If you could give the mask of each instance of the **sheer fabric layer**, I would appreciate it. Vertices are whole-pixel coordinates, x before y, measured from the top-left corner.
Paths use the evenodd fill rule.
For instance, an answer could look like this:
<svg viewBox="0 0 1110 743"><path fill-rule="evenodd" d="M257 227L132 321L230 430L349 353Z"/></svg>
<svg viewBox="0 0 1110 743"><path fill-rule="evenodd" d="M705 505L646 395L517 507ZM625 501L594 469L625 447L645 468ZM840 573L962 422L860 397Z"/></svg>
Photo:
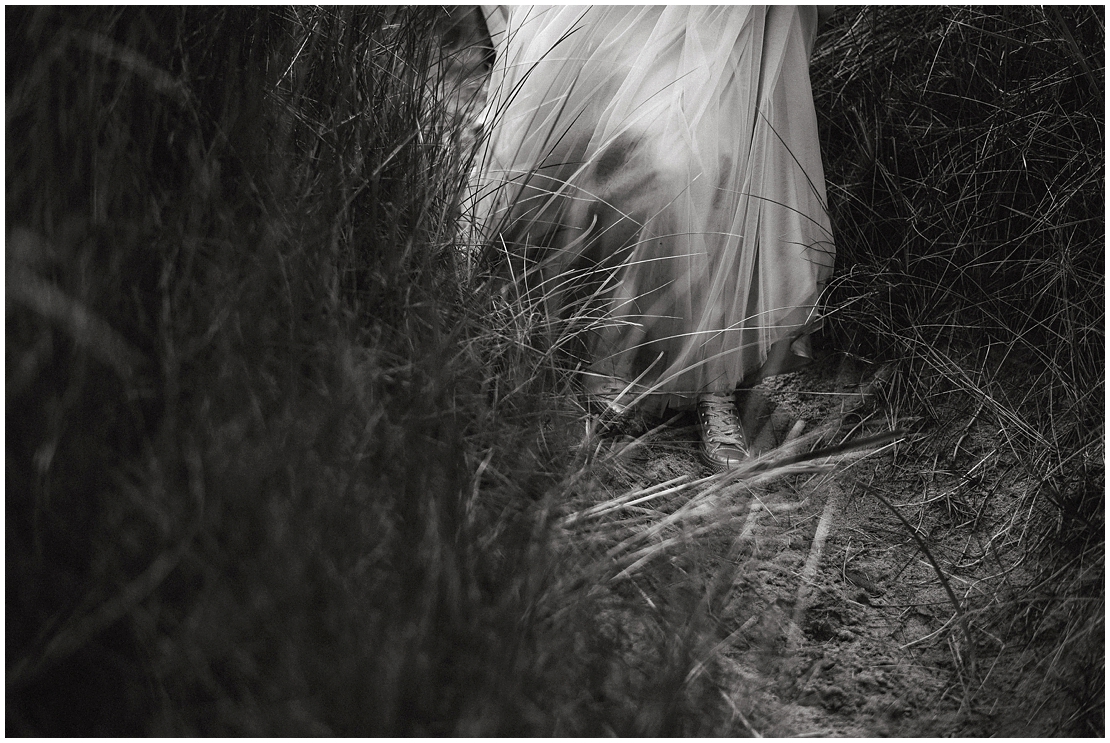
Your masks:
<svg viewBox="0 0 1110 743"><path fill-rule="evenodd" d="M487 116L495 125L480 171L476 213L487 238L504 238L513 252L536 260L531 283L544 291L552 312L595 318L588 336L592 373L619 377L655 391L655 404L688 404L698 392L726 392L764 365L773 346L808 356L806 333L816 325L814 306L832 268L834 254L808 69L817 20L814 8L725 6L490 7L485 10L497 53Z"/></svg>

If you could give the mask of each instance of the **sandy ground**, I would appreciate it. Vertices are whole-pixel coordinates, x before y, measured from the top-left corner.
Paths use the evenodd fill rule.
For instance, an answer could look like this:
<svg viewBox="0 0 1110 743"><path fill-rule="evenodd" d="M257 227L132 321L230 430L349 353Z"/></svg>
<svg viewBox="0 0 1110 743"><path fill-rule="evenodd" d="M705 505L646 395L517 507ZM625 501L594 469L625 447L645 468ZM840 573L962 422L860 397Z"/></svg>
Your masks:
<svg viewBox="0 0 1110 743"><path fill-rule="evenodd" d="M789 475L758 487L737 486L727 491L728 509L739 516L705 536L715 563L709 571L728 570L732 583L714 618L720 639L713 661L730 688L722 690L733 710L735 735L792 736L974 736L1052 734L1062 710L1047 707L1035 692L1028 658L992 634L985 608L1002 601L1024 558L1013 547L1015 509L1024 483L995 434L974 411L953 411L946 426L922 426L913 421L892 421L882 401L889 374L835 354L800 372L771 379L739 397L748 438L757 454L781 451L784 437L824 427L830 444L904 426L902 441L865 456L854 454L822 473ZM678 416L607 470L608 490L645 488L685 475L701 479L712 473L697 459L693 418ZM698 491L694 488L668 504L637 512L644 526L663 519ZM648 602L661 573L644 570L637 586ZM878 496L895 506L906 522L899 520Z"/></svg>

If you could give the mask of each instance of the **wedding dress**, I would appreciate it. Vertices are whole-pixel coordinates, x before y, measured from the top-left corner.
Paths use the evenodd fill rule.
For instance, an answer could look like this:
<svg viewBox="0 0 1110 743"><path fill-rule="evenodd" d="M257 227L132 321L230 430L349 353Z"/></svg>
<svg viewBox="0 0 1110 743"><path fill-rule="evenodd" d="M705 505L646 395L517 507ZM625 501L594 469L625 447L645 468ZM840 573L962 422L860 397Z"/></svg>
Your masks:
<svg viewBox="0 0 1110 743"><path fill-rule="evenodd" d="M485 238L502 244L525 265L516 278L543 294L552 313L588 323L588 383L614 379L648 393L641 403L658 408L692 405L698 394L728 392L765 368L770 355L780 369L786 356L809 356L808 335L820 322L814 307L832 270L834 253L808 65L817 25L816 8L727 6L482 6L496 54L485 115L492 132L479 166L477 213Z"/></svg>

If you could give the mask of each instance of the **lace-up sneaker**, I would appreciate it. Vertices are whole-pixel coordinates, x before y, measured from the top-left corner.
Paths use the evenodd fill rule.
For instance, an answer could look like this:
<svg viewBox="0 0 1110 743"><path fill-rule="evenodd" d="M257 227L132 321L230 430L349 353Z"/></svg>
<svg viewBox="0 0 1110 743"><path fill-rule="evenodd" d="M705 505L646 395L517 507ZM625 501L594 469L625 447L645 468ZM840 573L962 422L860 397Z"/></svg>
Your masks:
<svg viewBox="0 0 1110 743"><path fill-rule="evenodd" d="M731 394L707 393L699 396L696 404L700 445L699 449L701 457L707 464L720 470L725 470L737 466L748 457L748 451L744 441L737 411Z"/></svg>

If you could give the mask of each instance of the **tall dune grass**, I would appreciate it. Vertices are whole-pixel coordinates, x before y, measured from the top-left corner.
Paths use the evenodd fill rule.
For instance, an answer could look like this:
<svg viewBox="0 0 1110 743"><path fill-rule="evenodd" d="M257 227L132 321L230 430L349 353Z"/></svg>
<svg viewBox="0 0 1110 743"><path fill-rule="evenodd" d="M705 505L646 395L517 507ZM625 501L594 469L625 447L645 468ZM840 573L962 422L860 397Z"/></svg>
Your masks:
<svg viewBox="0 0 1110 743"><path fill-rule="evenodd" d="M838 251L838 274L831 300L833 328L840 344L875 361L895 362L900 373L889 402L907 413L926 415L934 439L976 410L995 427L999 447L1011 453L1030 477L1022 549L1047 557L1042 573L1015 588L1015 600L1000 601L1003 635L1020 626L1025 642L1055 636L1048 673L1075 694L1078 716L1068 723L1088 733L1102 729L1104 572L1105 223L1104 15L1099 9L1052 6L1008 7L1000 9L884 6L841 12L826 33L812 64Z"/></svg>
<svg viewBox="0 0 1110 743"><path fill-rule="evenodd" d="M545 543L542 496L560 462L529 422L550 405L505 372L522 364L512 342L513 312L494 318L457 281L454 219L465 165L452 142L454 125L425 74L438 58L443 19L438 9L96 8L9 9L7 115L7 726L11 734L63 735L224 734L493 734L640 730L628 694L605 697L606 669L620 660L580 610L553 627L548 589L557 566Z"/></svg>

